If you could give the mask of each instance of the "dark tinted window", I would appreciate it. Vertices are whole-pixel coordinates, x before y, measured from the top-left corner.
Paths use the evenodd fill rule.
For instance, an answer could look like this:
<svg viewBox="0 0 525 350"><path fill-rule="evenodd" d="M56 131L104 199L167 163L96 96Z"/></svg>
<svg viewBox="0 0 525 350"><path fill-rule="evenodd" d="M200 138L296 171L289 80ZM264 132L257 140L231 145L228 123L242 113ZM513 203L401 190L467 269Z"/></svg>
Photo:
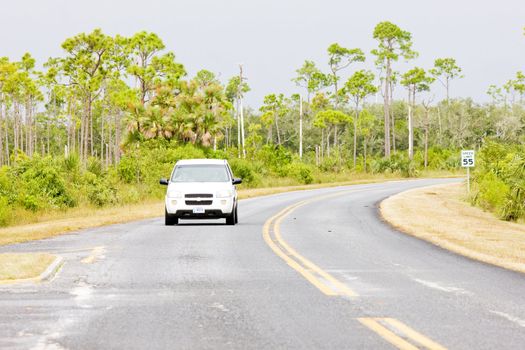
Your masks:
<svg viewBox="0 0 525 350"><path fill-rule="evenodd" d="M176 167L171 180L173 182L226 182L230 181L227 169L225 165L181 165Z"/></svg>

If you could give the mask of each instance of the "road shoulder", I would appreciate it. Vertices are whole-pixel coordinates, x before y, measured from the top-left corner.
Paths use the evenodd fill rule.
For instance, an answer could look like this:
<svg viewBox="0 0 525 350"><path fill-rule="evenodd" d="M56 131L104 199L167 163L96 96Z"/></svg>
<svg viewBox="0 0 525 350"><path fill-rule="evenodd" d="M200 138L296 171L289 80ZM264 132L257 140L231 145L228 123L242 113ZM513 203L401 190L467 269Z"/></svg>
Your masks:
<svg viewBox="0 0 525 350"><path fill-rule="evenodd" d="M380 212L384 220L400 231L432 243L440 247L476 260L525 273L525 225L516 223L501 221L492 214L471 206L465 200L465 189L463 184L447 184L409 190L387 198L380 205Z"/></svg>

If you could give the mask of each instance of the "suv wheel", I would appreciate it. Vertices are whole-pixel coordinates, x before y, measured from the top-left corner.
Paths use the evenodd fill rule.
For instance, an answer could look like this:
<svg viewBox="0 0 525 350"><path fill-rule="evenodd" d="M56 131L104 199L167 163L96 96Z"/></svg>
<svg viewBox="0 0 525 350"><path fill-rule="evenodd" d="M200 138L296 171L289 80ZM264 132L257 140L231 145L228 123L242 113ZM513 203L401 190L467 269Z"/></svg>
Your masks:
<svg viewBox="0 0 525 350"><path fill-rule="evenodd" d="M178 218L173 215L169 214L166 209L165 212L165 224L166 226L170 226L178 224Z"/></svg>
<svg viewBox="0 0 525 350"><path fill-rule="evenodd" d="M236 214L236 206L232 211L230 215L227 217L226 218L226 224L229 225L235 225L237 221Z"/></svg>

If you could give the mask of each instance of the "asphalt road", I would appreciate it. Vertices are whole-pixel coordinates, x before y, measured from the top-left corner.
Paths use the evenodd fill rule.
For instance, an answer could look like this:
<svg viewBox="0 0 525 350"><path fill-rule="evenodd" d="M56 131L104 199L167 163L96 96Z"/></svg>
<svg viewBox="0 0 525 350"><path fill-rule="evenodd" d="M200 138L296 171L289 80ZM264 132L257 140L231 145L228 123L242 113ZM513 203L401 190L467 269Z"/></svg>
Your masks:
<svg viewBox="0 0 525 350"><path fill-rule="evenodd" d="M64 257L66 263L52 281L36 284L0 286L0 349L371 349L444 349L525 349L525 276L464 258L398 232L382 222L378 215L377 204L390 195L410 188L458 180L416 180L296 192L241 201L239 208L240 224L234 227L212 222L184 222L179 226L165 227L161 218L78 232L51 239L4 247L0 251L48 251Z"/></svg>

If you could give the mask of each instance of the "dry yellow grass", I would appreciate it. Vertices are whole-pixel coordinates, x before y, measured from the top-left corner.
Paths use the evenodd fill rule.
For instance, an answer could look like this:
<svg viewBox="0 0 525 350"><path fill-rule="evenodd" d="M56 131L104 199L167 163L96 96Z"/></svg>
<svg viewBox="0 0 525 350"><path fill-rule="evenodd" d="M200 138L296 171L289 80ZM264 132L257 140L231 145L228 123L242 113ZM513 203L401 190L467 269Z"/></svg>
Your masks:
<svg viewBox="0 0 525 350"><path fill-rule="evenodd" d="M90 208L83 210L77 210L70 212L68 217L17 226L13 226L0 229L0 245L4 245L42 239L52 237L64 233L87 228L90 228L160 216L163 212L163 204L159 201L142 204L123 206L112 208L96 209Z"/></svg>
<svg viewBox="0 0 525 350"><path fill-rule="evenodd" d="M69 232L84 229L162 216L164 211L164 205L162 200L144 203L103 209L91 208L78 208L53 216L44 217L40 222L7 227L0 229L0 245L4 245L48 238ZM243 199L292 191L322 188L329 187L385 181L385 178L378 177L371 179L363 179L352 181L332 183L268 188L246 189L239 190L239 198ZM400 178L390 177L389 180L395 180Z"/></svg>
<svg viewBox="0 0 525 350"><path fill-rule="evenodd" d="M39 276L54 260L56 256L44 253L4 253L0 255L0 283L12 280L25 279L33 278Z"/></svg>
<svg viewBox="0 0 525 350"><path fill-rule="evenodd" d="M465 201L466 194L464 184L449 184L423 188L407 191L391 197L382 202L380 207L383 218L394 226L402 231L449 250L474 259L516 271L525 272L525 225L501 221L492 214L471 206Z"/></svg>

